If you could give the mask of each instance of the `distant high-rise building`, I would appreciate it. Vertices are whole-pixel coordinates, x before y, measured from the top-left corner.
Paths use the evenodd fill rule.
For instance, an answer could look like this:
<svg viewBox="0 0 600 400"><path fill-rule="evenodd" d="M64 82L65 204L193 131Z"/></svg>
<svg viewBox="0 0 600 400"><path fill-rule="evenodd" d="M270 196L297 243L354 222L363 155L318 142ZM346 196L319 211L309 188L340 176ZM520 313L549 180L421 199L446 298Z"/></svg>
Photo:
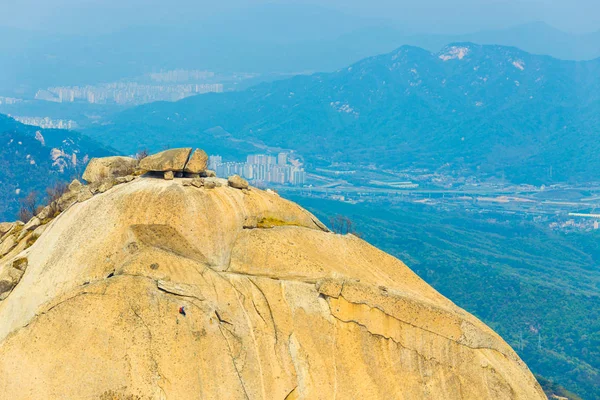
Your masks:
<svg viewBox="0 0 600 400"><path fill-rule="evenodd" d="M218 166L222 164L222 157L218 155L213 155L215 156L209 156L209 160L208 165L209 169L214 170L216 170Z"/></svg>
<svg viewBox="0 0 600 400"><path fill-rule="evenodd" d="M288 163L288 153L281 153L275 156L264 154L257 154L247 155L245 163L237 163L233 162L223 163L221 156L209 156L209 168L215 170L218 176L223 177L227 177L236 174L256 183L260 182L280 184L304 185L306 181L306 174L303 169Z"/></svg>
<svg viewBox="0 0 600 400"><path fill-rule="evenodd" d="M287 153L282 152L278 154L277 159L277 164L281 166L283 166L287 164Z"/></svg>

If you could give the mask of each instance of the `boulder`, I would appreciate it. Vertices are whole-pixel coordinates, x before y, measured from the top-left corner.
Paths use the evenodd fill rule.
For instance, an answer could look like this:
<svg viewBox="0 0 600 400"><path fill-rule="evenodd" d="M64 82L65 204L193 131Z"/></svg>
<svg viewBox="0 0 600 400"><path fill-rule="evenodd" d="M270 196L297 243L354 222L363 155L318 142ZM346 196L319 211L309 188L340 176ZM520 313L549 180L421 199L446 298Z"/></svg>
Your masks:
<svg viewBox="0 0 600 400"><path fill-rule="evenodd" d="M47 229L48 225L49 224L45 224L40 226L33 231L33 237L35 238L39 238L44 232Z"/></svg>
<svg viewBox="0 0 600 400"><path fill-rule="evenodd" d="M177 149L170 149L147 157L141 160L139 165L140 169L148 171L157 171L161 172L170 171L183 171L192 150L191 148L179 148Z"/></svg>
<svg viewBox="0 0 600 400"><path fill-rule="evenodd" d="M15 225L13 222L2 222L4 223L0 223L0 236L4 235L5 234L11 230Z"/></svg>
<svg viewBox="0 0 600 400"><path fill-rule="evenodd" d="M6 266L0 273L0 301L6 299L10 293L14 288L20 281L27 267L28 262L26 258L21 258L16 260L12 263Z"/></svg>
<svg viewBox="0 0 600 400"><path fill-rule="evenodd" d="M78 194L78 192L74 191L68 191L59 198L56 203L56 207L59 212L62 212L77 202Z"/></svg>
<svg viewBox="0 0 600 400"><path fill-rule="evenodd" d="M174 179L174 175L173 171L165 171L164 174L164 179L167 180L172 180Z"/></svg>
<svg viewBox="0 0 600 400"><path fill-rule="evenodd" d="M93 197L93 195L89 189L85 187L82 187L81 190L78 191L77 197L77 201L79 202L83 202Z"/></svg>
<svg viewBox="0 0 600 400"><path fill-rule="evenodd" d="M207 167L208 161L208 156L206 152L200 149L196 149L189 159L185 167L184 171L187 173L197 174L205 171Z"/></svg>
<svg viewBox="0 0 600 400"><path fill-rule="evenodd" d="M83 186L81 182L79 180L75 179L68 185L68 189L72 191L77 190L78 190Z"/></svg>
<svg viewBox="0 0 600 400"><path fill-rule="evenodd" d="M43 208L42 208L40 212L37 215L38 218L43 221L47 219L48 218L52 217L52 214L53 210L51 206L47 206Z"/></svg>
<svg viewBox="0 0 600 400"><path fill-rule="evenodd" d="M202 188L200 187L204 186L204 180L200 178L196 178L191 181L191 185L196 187L198 188Z"/></svg>
<svg viewBox="0 0 600 400"><path fill-rule="evenodd" d="M207 170L205 171L200 173L200 176L203 177L216 177L216 172L212 170Z"/></svg>
<svg viewBox="0 0 600 400"><path fill-rule="evenodd" d="M68 191L56 201L54 209L60 212L62 212L77 202L83 202L92 198L94 193L101 193L113 187L115 183L115 178L111 178L95 182L88 186L82 185L79 187Z"/></svg>
<svg viewBox="0 0 600 400"><path fill-rule="evenodd" d="M34 230L39 226L41 225L41 221L40 218L33 216L35 217L31 218L23 228L23 231L29 231Z"/></svg>
<svg viewBox="0 0 600 400"><path fill-rule="evenodd" d="M228 185L231 187L238 189L247 189L249 186L248 182L244 179L242 178L238 175L233 175L228 178Z"/></svg>
<svg viewBox="0 0 600 400"><path fill-rule="evenodd" d="M96 191L98 193L103 193L109 190L116 185L116 180L112 179L107 179L103 181L97 186Z"/></svg>
<svg viewBox="0 0 600 400"><path fill-rule="evenodd" d="M136 170L138 163L136 159L130 157L114 156L115 157L94 158L90 161L83 175L83 179L89 183L97 182L109 178L113 178L123 176L132 175Z"/></svg>
<svg viewBox="0 0 600 400"><path fill-rule="evenodd" d="M204 184L204 188L209 189L213 189L217 187L217 186L216 182L212 181L205 181Z"/></svg>

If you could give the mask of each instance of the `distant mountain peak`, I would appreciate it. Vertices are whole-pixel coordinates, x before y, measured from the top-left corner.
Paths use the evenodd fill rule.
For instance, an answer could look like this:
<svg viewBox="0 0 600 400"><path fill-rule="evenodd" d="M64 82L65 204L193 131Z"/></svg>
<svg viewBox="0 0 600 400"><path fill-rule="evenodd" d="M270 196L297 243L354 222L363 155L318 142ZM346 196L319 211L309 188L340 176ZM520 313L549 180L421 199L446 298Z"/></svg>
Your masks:
<svg viewBox="0 0 600 400"><path fill-rule="evenodd" d="M447 61L456 59L461 60L467 56L471 52L471 48L467 45L452 45L445 48L438 57L443 61Z"/></svg>

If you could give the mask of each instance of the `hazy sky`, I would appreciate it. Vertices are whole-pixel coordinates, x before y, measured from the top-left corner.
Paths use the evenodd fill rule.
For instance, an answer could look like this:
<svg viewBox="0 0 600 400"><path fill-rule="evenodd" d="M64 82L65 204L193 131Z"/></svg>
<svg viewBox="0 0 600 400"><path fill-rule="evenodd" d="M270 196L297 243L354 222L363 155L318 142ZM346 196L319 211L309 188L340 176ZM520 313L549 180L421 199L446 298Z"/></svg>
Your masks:
<svg viewBox="0 0 600 400"><path fill-rule="evenodd" d="M594 0L371 0L324 0L318 1L260 0L66 0L0 0L0 26L8 26L26 29L38 29L55 32L86 33L109 32L132 26L196 23L228 13L244 13L255 7L263 7L267 4L277 4L282 14L289 6L291 15L299 8L322 7L342 12L351 17L385 19L408 31L418 31L430 33L464 33L477 30L499 28L535 21L543 21L560 29L571 32L587 32L600 30L600 0Z"/></svg>

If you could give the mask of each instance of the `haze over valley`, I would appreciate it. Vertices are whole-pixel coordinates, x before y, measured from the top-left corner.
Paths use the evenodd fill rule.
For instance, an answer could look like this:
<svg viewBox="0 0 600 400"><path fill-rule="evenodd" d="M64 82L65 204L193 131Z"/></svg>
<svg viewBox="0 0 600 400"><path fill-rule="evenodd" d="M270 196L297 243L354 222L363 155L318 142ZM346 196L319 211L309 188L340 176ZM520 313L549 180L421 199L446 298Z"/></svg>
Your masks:
<svg viewBox="0 0 600 400"><path fill-rule="evenodd" d="M361 238L405 262L421 279L496 331L529 367L548 397L592 400L600 397L600 141L600 12L595 2L479 2L464 0L452 5L432 0L420 4L376 1L368 8L358 2L278 2L254 4L240 0L200 6L186 0L169 11L160 3L137 4L134 14L115 2L91 2L75 7L70 0L61 0L64 18L41 5L26 19L19 5L6 5L15 15L14 21L0 16L0 220L13 221L23 215L23 207L52 205L53 188L64 190L77 206L124 211L142 197L147 204L150 194L177 187L177 195L157 200L159 204L221 204L225 219L258 210L268 196L278 196L276 217L265 214L239 223L241 231L262 236L264 228L279 232L291 226ZM79 181L93 158L128 155L137 167L111 179L112 160L91 186L82 199ZM175 242L156 245L156 237L175 237L173 232L147 233L133 229L138 246L196 261L205 256ZM165 167L164 150L191 148L181 168ZM67 206L43 222L74 230ZM195 173L184 169L195 147L206 165ZM282 199L296 201L327 226L307 217ZM191 298L185 285L158 291ZM199 218L197 211L186 210L181 220ZM230 324L228 315L215 314L219 325ZM263 321L263 300L252 297ZM217 245L208 252L215 260L222 256ZM228 229L212 224L210 229L226 236ZM237 206L223 206L221 192ZM128 213L134 227L140 210ZM242 260L243 269L257 260ZM237 174L243 183L227 181Z"/></svg>

